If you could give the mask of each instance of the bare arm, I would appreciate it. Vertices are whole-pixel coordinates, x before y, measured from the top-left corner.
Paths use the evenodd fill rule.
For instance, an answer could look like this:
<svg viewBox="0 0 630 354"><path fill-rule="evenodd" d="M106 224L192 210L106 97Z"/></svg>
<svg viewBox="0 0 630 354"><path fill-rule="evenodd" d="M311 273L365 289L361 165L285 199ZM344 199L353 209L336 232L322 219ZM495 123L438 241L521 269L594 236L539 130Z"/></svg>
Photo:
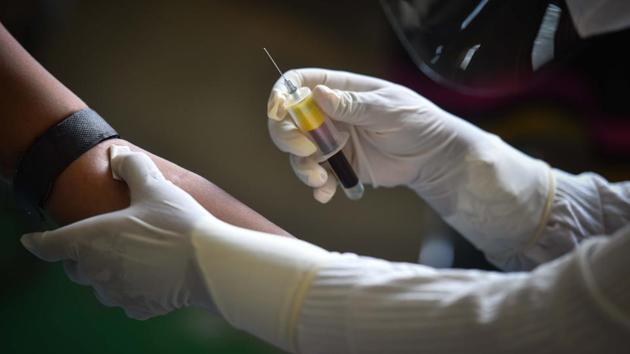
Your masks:
<svg viewBox="0 0 630 354"><path fill-rule="evenodd" d="M21 156L37 138L48 129L72 113L88 107L83 101L57 80L23 49L0 23L0 169L3 175L7 176L12 174ZM111 144L128 145L134 150L143 150L124 140L108 140L94 147L68 166L55 182L47 207L48 213L60 223L67 223L126 207L129 203L126 185L111 179L106 152ZM234 225L275 234L289 236L287 232L240 202L215 185L203 178L155 155L149 154L168 179L195 197L206 209L219 218Z"/></svg>

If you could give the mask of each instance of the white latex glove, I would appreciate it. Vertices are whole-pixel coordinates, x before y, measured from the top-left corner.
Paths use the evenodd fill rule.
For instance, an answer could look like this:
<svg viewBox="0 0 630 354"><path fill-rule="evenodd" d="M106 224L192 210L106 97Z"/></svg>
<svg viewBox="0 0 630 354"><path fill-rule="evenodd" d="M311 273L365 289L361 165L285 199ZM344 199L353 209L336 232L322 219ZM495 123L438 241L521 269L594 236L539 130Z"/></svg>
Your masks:
<svg viewBox="0 0 630 354"><path fill-rule="evenodd" d="M64 261L65 272L74 282L92 286L98 299L105 305L122 307L129 316L136 319L145 319L190 305L212 308L212 302L206 290L195 262L191 237L192 231L198 221L210 214L189 195L166 179L147 155L130 151L127 147L113 146L110 150L111 168L115 178L122 179L129 185L131 204L127 209L93 217L52 231L24 235L21 240L24 246L40 258L47 261Z"/></svg>
<svg viewBox="0 0 630 354"><path fill-rule="evenodd" d="M303 85L312 89L314 99L340 130L349 132L350 138L344 150L362 182L376 186L408 186L417 192L449 223L486 253L489 259L506 270L520 267L519 255L536 237L547 215L553 192L553 181L548 166L517 151L498 138L441 109L420 95L402 86L378 79L346 72L309 68L288 71L285 75L299 87ZM279 149L290 154L291 166L302 181L315 189L314 197L323 204L331 199L336 187L336 180L311 157L317 148L293 124L284 108L287 92L282 81L278 80L272 90L268 105L268 127L272 139Z"/></svg>
<svg viewBox="0 0 630 354"><path fill-rule="evenodd" d="M191 305L217 311L230 323L286 350L294 351L294 330L297 313L307 286L317 268L330 258L336 255L300 240L257 232L230 225L212 216L188 194L166 179L147 155L130 151L125 147L113 146L110 150L111 167L113 174L127 182L131 195L131 205L126 209L93 217L52 231L24 235L21 241L28 250L46 261L64 261L67 275L76 282L92 286L99 300L106 305L122 307L131 318L145 319Z"/></svg>
<svg viewBox="0 0 630 354"><path fill-rule="evenodd" d="M380 79L344 72L316 69L302 69L290 71L284 74L299 87L303 85L312 89L314 98L323 111L333 119L339 130L349 132L351 136L349 142L344 151L355 168L360 180L375 187L380 186L390 187L409 184L418 178L418 162L413 161L416 150L425 150L434 141L426 141L418 138L423 125L411 124L417 121L415 113L418 106L424 104L436 108L432 104L408 89ZM290 154L290 163L298 178L308 185L315 188L314 198L323 203L328 202L334 194L337 186L336 179L310 156L317 150L316 146L297 129L288 115L284 106L288 91L281 79L274 86L268 103L268 127L272 139L279 149ZM427 119L433 112L427 110ZM434 124L433 120L427 124Z"/></svg>

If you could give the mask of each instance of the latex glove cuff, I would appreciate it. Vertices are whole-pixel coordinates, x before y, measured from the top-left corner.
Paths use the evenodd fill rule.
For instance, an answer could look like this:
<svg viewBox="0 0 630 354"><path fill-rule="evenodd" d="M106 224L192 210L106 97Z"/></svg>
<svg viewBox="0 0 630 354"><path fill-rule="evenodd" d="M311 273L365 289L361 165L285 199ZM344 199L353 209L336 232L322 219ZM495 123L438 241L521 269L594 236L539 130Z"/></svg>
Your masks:
<svg viewBox="0 0 630 354"><path fill-rule="evenodd" d="M295 352L295 330L299 311L312 279L321 265L336 255L311 244L295 239L267 234L241 228L213 219L200 221L193 234L192 241L196 259L204 281L219 312L233 326L253 334L287 351Z"/></svg>
<svg viewBox="0 0 630 354"><path fill-rule="evenodd" d="M542 161L527 156L504 142L495 135L485 133L485 137L476 141L464 153L460 163L451 164L451 171L442 175L439 181L412 185L413 189L441 214L446 221L485 253L489 260L504 270L524 269L522 252L533 244L543 229L549 216L555 190L554 178L550 167Z"/></svg>

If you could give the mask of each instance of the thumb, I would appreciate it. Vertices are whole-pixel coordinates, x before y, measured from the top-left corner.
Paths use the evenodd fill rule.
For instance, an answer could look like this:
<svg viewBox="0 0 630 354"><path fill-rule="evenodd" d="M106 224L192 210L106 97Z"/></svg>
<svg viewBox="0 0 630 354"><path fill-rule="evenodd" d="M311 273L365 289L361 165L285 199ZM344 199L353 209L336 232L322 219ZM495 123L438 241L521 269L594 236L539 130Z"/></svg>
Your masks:
<svg viewBox="0 0 630 354"><path fill-rule="evenodd" d="M317 85L313 91L313 98L321 109L331 118L337 121L360 126L372 123L373 118L366 111L367 103L375 102L378 98L374 91L360 92L331 89L323 85Z"/></svg>
<svg viewBox="0 0 630 354"><path fill-rule="evenodd" d="M164 181L165 179L162 173L147 154L140 152L133 152L126 146L122 146L112 145L109 150L110 162L112 173L114 179L123 180L128 184L132 197L145 189L150 181Z"/></svg>

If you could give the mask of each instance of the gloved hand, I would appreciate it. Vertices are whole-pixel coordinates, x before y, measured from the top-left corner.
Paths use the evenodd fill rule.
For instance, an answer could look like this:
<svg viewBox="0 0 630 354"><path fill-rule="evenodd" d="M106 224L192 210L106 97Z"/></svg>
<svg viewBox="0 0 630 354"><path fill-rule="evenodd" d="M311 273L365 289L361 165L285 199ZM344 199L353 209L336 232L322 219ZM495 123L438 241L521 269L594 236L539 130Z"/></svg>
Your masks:
<svg viewBox="0 0 630 354"><path fill-rule="evenodd" d="M406 186L414 190L423 198L448 222L485 252L495 264L510 270L515 255L534 238L549 208L553 188L550 184L552 174L546 164L522 154L496 137L441 109L423 97L404 87L383 80L345 72L320 69L297 69L284 74L299 87L306 86L313 90L313 97L320 107L335 123L339 130L349 132L350 138L344 150L362 182L376 186ZM334 195L336 180L311 157L317 147L294 126L284 106L288 94L281 79L273 87L268 104L268 127L272 139L279 149L290 154L290 163L299 179L315 189L313 197L324 204Z"/></svg>
<svg viewBox="0 0 630 354"><path fill-rule="evenodd" d="M245 229L228 224L211 215L188 194L166 179L147 155L130 151L125 147L112 146L110 153L112 174L128 182L132 204L126 209L93 217L53 231L23 235L22 244L34 254L47 261L64 261L66 272L71 279L79 283L92 286L99 300L106 305L122 307L131 318L145 319L191 305L219 312L232 325L255 335L286 350L294 351L294 321L307 286L314 273L325 261L338 256L311 244L295 239Z"/></svg>
<svg viewBox="0 0 630 354"><path fill-rule="evenodd" d="M360 180L375 187L380 186L390 187L410 184L418 178L419 168L418 151L429 152L431 144L441 136L427 136L428 139L419 139L425 125L435 124L434 116L439 109L409 89L375 78L344 72L315 69L301 69L288 72L284 75L298 86L305 86L312 89L314 99L326 114L335 121L336 127L341 131L350 133L350 138L344 152L356 171ZM317 146L298 130L291 120L284 106L287 96L287 90L282 80L278 80L273 87L268 106L268 127L272 139L279 149L290 154L290 163L298 178L306 184L314 188L314 198L323 204L327 202L334 196L337 185L336 180L332 174L317 163L311 155L317 150ZM417 109L425 106L421 115L414 115ZM418 118L424 120L427 124L417 124Z"/></svg>
<svg viewBox="0 0 630 354"><path fill-rule="evenodd" d="M191 237L193 228L200 221L212 216L189 195L166 179L147 155L130 151L127 147L113 146L110 150L111 168L115 178L124 180L128 184L131 194L131 205L126 209L94 217L51 231L24 235L21 240L24 246L40 258L47 261L64 261L65 272L74 282L92 286L98 299L105 305L122 307L129 317L144 319L190 305L212 308L212 301L203 283L198 269L195 265Z"/></svg>

